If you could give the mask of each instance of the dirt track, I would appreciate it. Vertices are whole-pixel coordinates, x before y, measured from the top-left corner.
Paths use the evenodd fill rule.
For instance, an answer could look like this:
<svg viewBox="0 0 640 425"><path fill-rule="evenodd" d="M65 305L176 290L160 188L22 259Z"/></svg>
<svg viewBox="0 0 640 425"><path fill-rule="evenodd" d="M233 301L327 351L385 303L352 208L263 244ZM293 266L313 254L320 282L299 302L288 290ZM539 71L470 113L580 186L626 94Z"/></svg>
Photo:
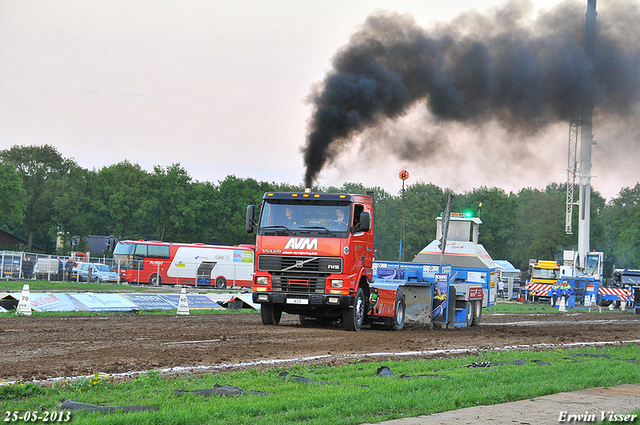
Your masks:
<svg viewBox="0 0 640 425"><path fill-rule="evenodd" d="M205 366L272 359L287 359L328 354L327 362L349 361L348 355L385 352L393 353L447 349L482 348L543 344L561 344L584 342L640 340L640 315L607 312L600 314L571 313L563 314L530 314L508 315L484 314L481 326L467 329L441 330L406 330L399 332L384 332L365 329L359 332L347 332L339 328L302 328L296 316L284 315L280 326L262 326L259 314L244 313L221 315L159 316L128 314L88 317L12 317L0 319L0 339L2 346L0 357L0 381L42 379L99 372L114 373L176 367Z"/></svg>

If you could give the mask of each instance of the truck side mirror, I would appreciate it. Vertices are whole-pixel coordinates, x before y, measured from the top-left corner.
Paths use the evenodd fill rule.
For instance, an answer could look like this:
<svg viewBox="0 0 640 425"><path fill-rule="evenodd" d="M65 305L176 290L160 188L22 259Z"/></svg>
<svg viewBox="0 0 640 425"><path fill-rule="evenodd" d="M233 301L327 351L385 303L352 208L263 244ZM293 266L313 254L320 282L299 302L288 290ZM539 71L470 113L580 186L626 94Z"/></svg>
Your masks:
<svg viewBox="0 0 640 425"><path fill-rule="evenodd" d="M255 227L254 214L254 207L253 205L249 205L247 206L246 215L246 229L247 233L253 233Z"/></svg>
<svg viewBox="0 0 640 425"><path fill-rule="evenodd" d="M360 217L359 230L363 232L368 232L371 228L371 224L370 213L368 212L360 212Z"/></svg>

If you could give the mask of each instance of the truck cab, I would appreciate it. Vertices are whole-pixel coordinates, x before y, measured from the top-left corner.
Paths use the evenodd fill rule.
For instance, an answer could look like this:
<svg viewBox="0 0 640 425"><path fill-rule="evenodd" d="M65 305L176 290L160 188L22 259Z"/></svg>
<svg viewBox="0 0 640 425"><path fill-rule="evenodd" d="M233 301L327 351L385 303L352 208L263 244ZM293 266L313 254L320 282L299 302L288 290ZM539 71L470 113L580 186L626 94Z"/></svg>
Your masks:
<svg viewBox="0 0 640 425"><path fill-rule="evenodd" d="M560 267L556 261L547 261L543 260L530 262L530 283L553 285L559 280L561 275L560 271Z"/></svg>
<svg viewBox="0 0 640 425"><path fill-rule="evenodd" d="M259 216L256 221L254 205L247 206L246 229L249 233L256 231L256 253L252 292L253 301L261 305L262 322L266 325L277 325L283 312L299 315L301 323L321 322L341 318L347 330L359 330L365 320L370 293L369 282L372 278L373 248L373 202L371 196L344 194L314 193L310 192L266 192L262 200Z"/></svg>

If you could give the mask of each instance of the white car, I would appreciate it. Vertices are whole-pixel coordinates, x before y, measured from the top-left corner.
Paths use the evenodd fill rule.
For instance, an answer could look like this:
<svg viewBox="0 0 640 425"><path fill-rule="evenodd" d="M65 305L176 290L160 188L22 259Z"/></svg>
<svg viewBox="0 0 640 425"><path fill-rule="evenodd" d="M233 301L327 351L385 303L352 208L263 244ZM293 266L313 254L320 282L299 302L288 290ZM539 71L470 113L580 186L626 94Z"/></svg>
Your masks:
<svg viewBox="0 0 640 425"><path fill-rule="evenodd" d="M91 281L101 283L109 283L118 281L118 275L109 265L98 263L80 263L77 268L78 280L83 282L88 280L89 269L91 271Z"/></svg>

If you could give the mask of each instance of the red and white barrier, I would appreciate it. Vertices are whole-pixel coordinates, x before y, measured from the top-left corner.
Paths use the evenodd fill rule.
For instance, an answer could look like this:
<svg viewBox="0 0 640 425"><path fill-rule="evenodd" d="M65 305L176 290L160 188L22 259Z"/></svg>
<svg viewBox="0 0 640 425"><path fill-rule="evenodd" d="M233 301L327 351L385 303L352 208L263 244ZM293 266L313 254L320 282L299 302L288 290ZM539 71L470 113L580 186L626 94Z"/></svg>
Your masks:
<svg viewBox="0 0 640 425"><path fill-rule="evenodd" d="M632 291L628 289L620 288L599 288L599 295L617 295L619 300L626 300L631 299L631 301L634 301L634 296Z"/></svg>
<svg viewBox="0 0 640 425"><path fill-rule="evenodd" d="M552 288L552 285L546 284L532 284L530 283L525 285L525 290L530 291L530 295L537 296L548 296Z"/></svg>

